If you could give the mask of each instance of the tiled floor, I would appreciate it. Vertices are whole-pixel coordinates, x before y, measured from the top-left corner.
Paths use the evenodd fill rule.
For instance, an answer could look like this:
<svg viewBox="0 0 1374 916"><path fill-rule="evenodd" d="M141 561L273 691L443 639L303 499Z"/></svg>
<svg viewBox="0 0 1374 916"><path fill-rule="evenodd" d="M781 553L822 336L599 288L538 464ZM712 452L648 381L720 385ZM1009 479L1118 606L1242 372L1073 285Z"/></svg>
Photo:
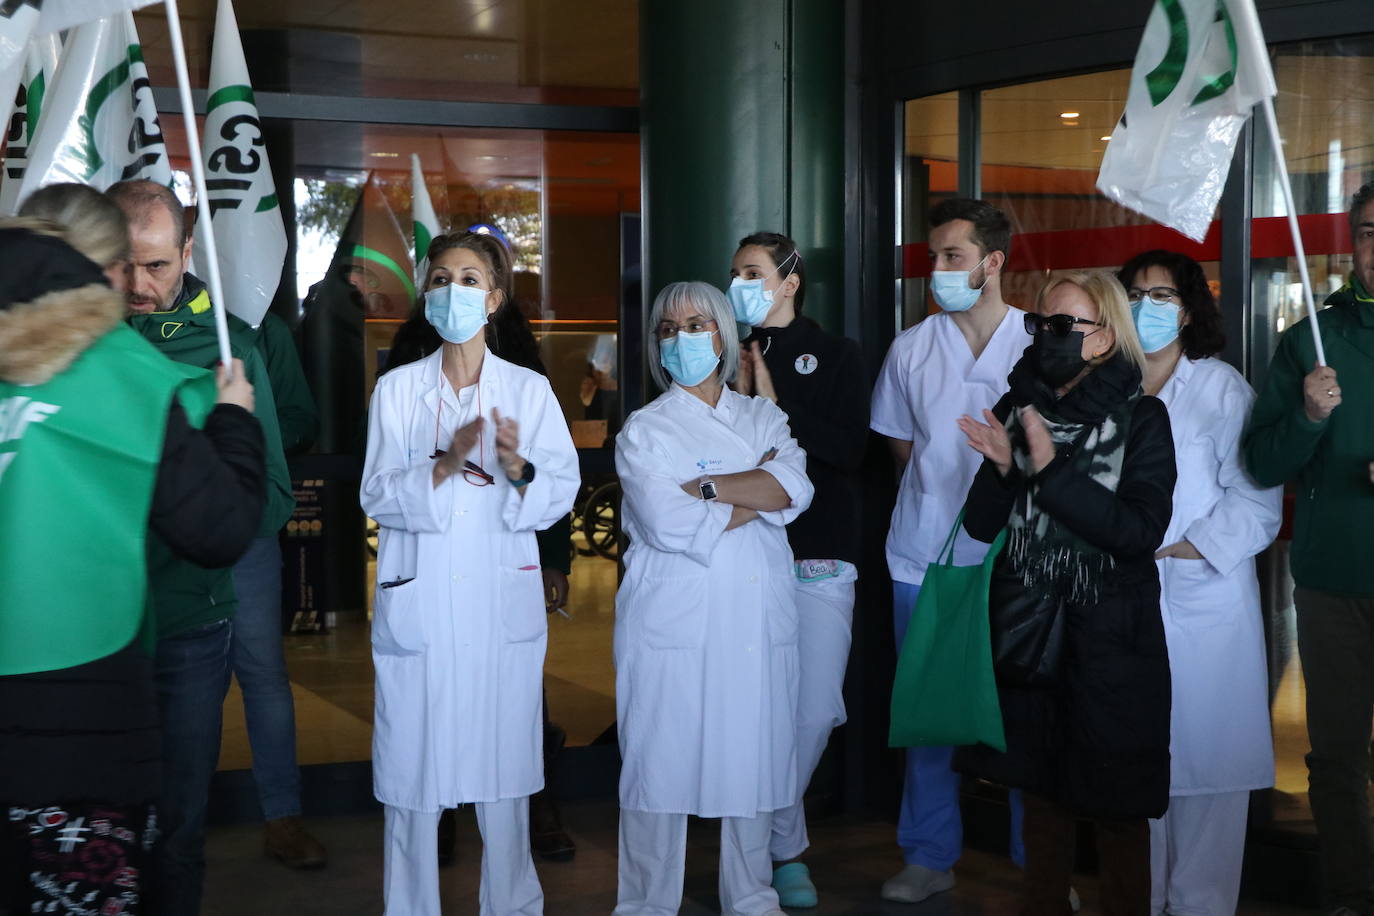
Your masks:
<svg viewBox="0 0 1374 916"><path fill-rule="evenodd" d="M260 827L243 825L212 830L208 849L209 867L204 916L242 916L246 914L375 914L381 912L381 817L316 819L310 826L329 846L331 862L324 871L293 873L261 856ZM891 825L834 818L812 824L812 846L806 855L822 897L817 909L793 911L821 916L968 916L975 914L1015 914L1020 875L1004 857L968 851L956 868L957 888L917 906L884 903L877 894L882 882L900 867ZM616 814L613 802L605 801L566 806L564 818L579 847L573 863L538 865L548 916L609 915L615 903ZM683 915L692 916L719 912L716 895L717 821L691 822ZM470 813L461 812L458 863L440 872L445 914L476 914L480 842ZM1306 910L1243 901L1239 912L1251 916L1296 916ZM1080 875L1074 882L1084 901L1084 914L1095 914L1096 879Z"/></svg>

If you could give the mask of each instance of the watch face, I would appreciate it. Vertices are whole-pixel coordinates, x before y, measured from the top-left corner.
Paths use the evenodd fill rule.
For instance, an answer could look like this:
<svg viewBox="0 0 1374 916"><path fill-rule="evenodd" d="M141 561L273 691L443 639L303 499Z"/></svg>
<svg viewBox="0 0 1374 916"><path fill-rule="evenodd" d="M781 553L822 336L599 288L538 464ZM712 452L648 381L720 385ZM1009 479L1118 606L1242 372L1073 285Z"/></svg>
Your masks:
<svg viewBox="0 0 1374 916"><path fill-rule="evenodd" d="M717 494L716 487L713 481L708 481L701 483L700 488L703 499L712 500L716 498Z"/></svg>

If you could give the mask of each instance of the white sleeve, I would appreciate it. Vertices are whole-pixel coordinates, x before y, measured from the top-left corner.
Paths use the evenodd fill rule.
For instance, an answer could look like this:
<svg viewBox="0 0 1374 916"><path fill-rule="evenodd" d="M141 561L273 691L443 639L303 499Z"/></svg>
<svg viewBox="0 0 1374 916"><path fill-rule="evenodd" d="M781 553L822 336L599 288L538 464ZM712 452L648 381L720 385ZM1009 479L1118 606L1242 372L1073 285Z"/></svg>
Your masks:
<svg viewBox="0 0 1374 916"><path fill-rule="evenodd" d="M910 348L910 339L904 335L899 335L893 342L886 356L872 396L870 426L873 431L900 441L912 441L915 435L912 407L907 386L910 379L907 355Z"/></svg>
<svg viewBox="0 0 1374 916"><path fill-rule="evenodd" d="M508 529L514 531L546 529L567 514L573 504L581 484L578 458L562 411L546 379L539 377L536 391L522 399L534 408L528 415L514 418L519 422L521 444L520 453L535 467L535 479L525 487L523 497L498 468L497 484L508 489L503 507L503 519Z"/></svg>
<svg viewBox="0 0 1374 916"><path fill-rule="evenodd" d="M432 481L432 460L410 466L405 423L406 410L412 406L401 403L391 390L394 386L379 382L373 394L369 411L367 449L360 490L360 502L365 513L384 527L413 532L441 532L447 530L450 515L440 507L447 504L453 477L435 487Z"/></svg>
<svg viewBox="0 0 1374 916"><path fill-rule="evenodd" d="M1189 525L1184 536L1220 574L1227 575L1241 563L1265 549L1276 537L1282 518L1282 487L1262 488L1251 478L1242 465L1240 439L1254 399L1253 391L1241 379L1235 379L1222 394L1220 407L1211 431L1215 458L1218 464L1218 481L1225 491L1208 514Z"/></svg>
<svg viewBox="0 0 1374 916"><path fill-rule="evenodd" d="M789 506L780 510L759 513L759 520L782 527L789 523L809 507L815 490L806 472L806 453L791 434L785 413L769 401L764 401L765 409L758 415L758 422L766 427L765 452L770 448L777 448L776 455L759 467L774 477L787 493L791 501Z"/></svg>
<svg viewBox="0 0 1374 916"><path fill-rule="evenodd" d="M616 470L622 486L625 514L633 517L636 534L655 550L670 553L680 553L702 565L709 566L712 552L729 524L733 510L730 505L694 498L681 489L682 482L663 474L663 469L670 466L667 456L657 450L651 436L631 419L616 438Z"/></svg>

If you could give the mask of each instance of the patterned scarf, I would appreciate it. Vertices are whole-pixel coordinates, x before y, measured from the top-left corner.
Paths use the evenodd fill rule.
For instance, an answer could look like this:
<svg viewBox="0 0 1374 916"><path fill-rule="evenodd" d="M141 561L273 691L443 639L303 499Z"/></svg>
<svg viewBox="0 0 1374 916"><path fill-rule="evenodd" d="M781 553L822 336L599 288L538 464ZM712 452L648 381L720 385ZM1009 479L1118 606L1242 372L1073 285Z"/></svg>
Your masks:
<svg viewBox="0 0 1374 916"><path fill-rule="evenodd" d="M1033 348L1029 348L1008 376L1013 407L1034 406L1045 421L1058 453L1069 449L1070 468L1114 492L1119 484L1132 409L1141 392L1141 373L1119 352L1083 378L1061 399L1036 375ZM1008 522L1007 559L1029 590L1085 605L1097 602L1104 574L1115 566L1111 555L1081 538L1041 509L1038 500L1039 484L1031 480L1016 501ZM1015 463L1025 476L1030 477L1030 458L1019 410L1014 409L1006 420Z"/></svg>

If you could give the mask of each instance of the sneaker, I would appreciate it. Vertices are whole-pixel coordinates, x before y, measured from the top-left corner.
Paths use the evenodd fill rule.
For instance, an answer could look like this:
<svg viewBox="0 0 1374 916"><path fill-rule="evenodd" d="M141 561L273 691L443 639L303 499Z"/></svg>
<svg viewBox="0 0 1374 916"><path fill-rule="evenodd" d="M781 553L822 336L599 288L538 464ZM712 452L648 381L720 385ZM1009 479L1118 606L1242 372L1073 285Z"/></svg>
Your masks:
<svg viewBox="0 0 1374 916"><path fill-rule="evenodd" d="M916 864L909 864L882 886L881 895L883 900L905 903L918 903L937 893L947 891L954 887L955 881L952 871L938 871Z"/></svg>
<svg viewBox="0 0 1374 916"><path fill-rule="evenodd" d="M1068 899L1070 908L1073 913L1078 913L1082 907L1081 899L1075 888L1071 886L1069 891L1069 895Z"/></svg>
<svg viewBox="0 0 1374 916"><path fill-rule="evenodd" d="M811 908L818 906L818 896L817 891L809 876L809 867L800 862L792 862L774 869L772 885L778 896L780 905L786 908Z"/></svg>
<svg viewBox="0 0 1374 916"><path fill-rule="evenodd" d="M324 846L305 829L299 817L291 816L267 821L264 830L264 854L278 860L288 867L295 869L311 869L323 867L327 861L327 854Z"/></svg>

